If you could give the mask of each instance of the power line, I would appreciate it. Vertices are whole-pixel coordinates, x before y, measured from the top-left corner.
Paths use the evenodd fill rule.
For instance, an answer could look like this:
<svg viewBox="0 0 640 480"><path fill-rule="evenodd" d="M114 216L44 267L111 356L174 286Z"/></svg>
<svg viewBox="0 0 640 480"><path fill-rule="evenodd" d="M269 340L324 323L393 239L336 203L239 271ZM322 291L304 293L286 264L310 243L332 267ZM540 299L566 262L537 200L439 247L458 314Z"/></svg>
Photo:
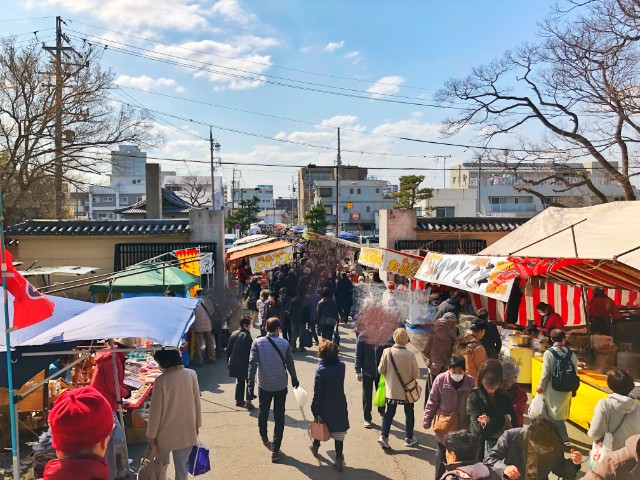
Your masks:
<svg viewBox="0 0 640 480"><path fill-rule="evenodd" d="M128 34L89 24L75 20L69 20L71 23L75 23L108 32L148 42L175 48L178 48L182 50L235 61L290 71L323 77L357 82L371 84L385 85L397 87L397 84L377 81L373 81L351 77L345 77L336 75L310 71L306 70L287 67L235 57L226 56L189 48L179 45L166 43L134 35ZM402 87L412 89L428 91L434 91L438 89L407 85L403 84Z"/></svg>

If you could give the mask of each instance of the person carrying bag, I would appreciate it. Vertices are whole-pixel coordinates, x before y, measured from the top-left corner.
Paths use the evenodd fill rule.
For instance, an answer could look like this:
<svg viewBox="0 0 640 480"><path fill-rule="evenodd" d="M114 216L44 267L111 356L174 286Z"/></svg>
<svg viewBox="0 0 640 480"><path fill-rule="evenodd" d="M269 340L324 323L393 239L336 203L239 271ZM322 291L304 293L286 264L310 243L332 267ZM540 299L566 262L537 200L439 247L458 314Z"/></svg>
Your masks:
<svg viewBox="0 0 640 480"><path fill-rule="evenodd" d="M405 383L402 378L398 369L395 361L390 351L389 356L392 364L396 375L401 384L404 389L407 401L411 403L416 403L420 399L422 391L422 387L418 384L417 379L412 379L409 383Z"/></svg>
<svg viewBox="0 0 640 480"><path fill-rule="evenodd" d="M141 466L137 474L137 480L161 480L166 477L165 471L167 470L168 464L163 464L158 457L157 453L157 449L155 445L153 446L148 445L146 450L141 460Z"/></svg>

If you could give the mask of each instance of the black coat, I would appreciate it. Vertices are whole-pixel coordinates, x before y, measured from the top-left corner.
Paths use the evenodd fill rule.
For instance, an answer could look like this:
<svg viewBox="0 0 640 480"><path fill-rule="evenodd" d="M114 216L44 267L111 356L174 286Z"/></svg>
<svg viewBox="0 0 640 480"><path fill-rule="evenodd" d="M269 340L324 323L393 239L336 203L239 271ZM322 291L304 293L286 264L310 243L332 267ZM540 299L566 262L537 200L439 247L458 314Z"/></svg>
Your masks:
<svg viewBox="0 0 640 480"><path fill-rule="evenodd" d="M337 323L339 316L338 308L334 300L330 298L324 298L317 304L317 319L318 325L322 326L326 326L328 325L333 326Z"/></svg>
<svg viewBox="0 0 640 480"><path fill-rule="evenodd" d="M496 440L498 435L505 426L505 415L511 415L511 427L519 427L517 416L510 398L502 389L498 389L495 394L495 405L490 399L489 395L481 385L474 388L469 396L467 403L467 412L470 418L471 430L480 439L479 452L478 458L481 459L484 455L484 442L491 439ZM485 428L478 421L478 416L485 414L490 417L490 421Z"/></svg>
<svg viewBox="0 0 640 480"><path fill-rule="evenodd" d="M353 303L353 283L347 278L340 278L338 281L335 293L336 302L339 306L343 307L350 307Z"/></svg>
<svg viewBox="0 0 640 480"><path fill-rule="evenodd" d="M311 408L314 418L319 418L327 425L329 432L344 432L349 429L348 412L346 399L344 391L345 369L345 364L336 358L331 360L320 360L315 374L314 393Z"/></svg>
<svg viewBox="0 0 640 480"><path fill-rule="evenodd" d="M488 322L485 334L481 340L482 345L484 346L488 358L493 358L497 359L501 350L502 342L501 338L496 325L494 323Z"/></svg>
<svg viewBox="0 0 640 480"><path fill-rule="evenodd" d="M356 348L355 369L356 373L361 373L367 376L378 379L379 378L378 367L384 349L389 347L390 345L373 346L367 342L362 333L357 336Z"/></svg>
<svg viewBox="0 0 640 480"><path fill-rule="evenodd" d="M243 329L238 329L231 334L227 348L229 376L241 379L247 378L249 362L249 357L253 340L250 333Z"/></svg>
<svg viewBox="0 0 640 480"><path fill-rule="evenodd" d="M290 307L291 315L291 319L293 324L306 324L308 320L308 308L305 316L305 298L302 296L295 296L291 301Z"/></svg>

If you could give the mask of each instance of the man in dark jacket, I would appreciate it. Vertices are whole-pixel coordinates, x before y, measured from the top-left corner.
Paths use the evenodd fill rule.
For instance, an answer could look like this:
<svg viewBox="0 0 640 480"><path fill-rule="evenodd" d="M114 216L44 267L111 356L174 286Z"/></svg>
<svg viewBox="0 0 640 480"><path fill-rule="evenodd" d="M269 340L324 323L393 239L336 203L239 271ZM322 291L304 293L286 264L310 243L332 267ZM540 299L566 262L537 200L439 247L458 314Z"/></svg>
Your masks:
<svg viewBox="0 0 640 480"><path fill-rule="evenodd" d="M227 348L227 353L228 359L227 364L229 371L229 376L237 379L236 391L235 392L236 406L240 407L244 407L248 410L252 410L255 408L250 399L245 400L245 396L250 353L253 340L250 333L251 321L250 317L243 317L240 321L240 328L236 331L232 333Z"/></svg>
<svg viewBox="0 0 640 480"><path fill-rule="evenodd" d="M542 414L531 421L531 425L525 427L510 429L504 432L484 460L485 464L494 470L498 475L511 480L534 478L538 480L545 480L549 478L549 474L553 473L563 479L574 479L580 468L582 457L581 453L572 449L569 460L564 458L563 440L552 420Z"/></svg>
<svg viewBox="0 0 640 480"><path fill-rule="evenodd" d="M462 307L466 301L466 296L463 292L459 291L451 297L444 301L439 304L435 319L436 318L442 318L445 313L452 312L458 317L460 313Z"/></svg>
<svg viewBox="0 0 640 480"><path fill-rule="evenodd" d="M484 346L488 358L492 358L497 359L501 350L502 344L502 340L498 331L497 327L494 322L489 319L488 311L481 307L476 314L477 318L484 321L486 325L485 333L481 340L482 345Z"/></svg>
<svg viewBox="0 0 640 480"><path fill-rule="evenodd" d="M293 352L304 352L305 349L302 343L306 327L307 318L304 314L309 312L308 308L305 309L305 297L304 290L298 290L297 295L291 300L290 307L291 328L292 328L290 343ZM295 347L297 342L299 343L299 348Z"/></svg>
<svg viewBox="0 0 640 480"><path fill-rule="evenodd" d="M364 416L364 427L368 429L372 427L372 398L378 387L378 382L380 377L378 373L378 366L383 348L378 348L368 343L364 334L360 333L357 338L356 347L355 369L358 381L362 382L362 397ZM378 411L380 415L384 415L385 407L378 407Z"/></svg>
<svg viewBox="0 0 640 480"><path fill-rule="evenodd" d="M288 288L284 287L279 290L279 296L278 301L282 313L281 322L283 322L282 333L283 338L289 341L291 338L292 329L291 316L291 305L292 297L290 297L287 289Z"/></svg>

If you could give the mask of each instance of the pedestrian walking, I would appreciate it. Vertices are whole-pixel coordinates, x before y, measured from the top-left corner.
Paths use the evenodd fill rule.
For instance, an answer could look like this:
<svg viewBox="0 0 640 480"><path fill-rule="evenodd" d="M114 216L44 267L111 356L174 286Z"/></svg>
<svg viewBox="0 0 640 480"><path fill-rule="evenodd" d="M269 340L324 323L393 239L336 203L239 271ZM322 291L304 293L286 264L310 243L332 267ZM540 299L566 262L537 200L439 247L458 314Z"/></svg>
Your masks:
<svg viewBox="0 0 640 480"><path fill-rule="evenodd" d="M323 339L332 340L334 330L338 322L339 316L338 308L335 302L331 297L333 292L327 288L322 293L322 297L318 304L317 309L318 325L320 328Z"/></svg>
<svg viewBox="0 0 640 480"><path fill-rule="evenodd" d="M477 311L476 316L478 319L484 321L486 326L485 333L482 338L481 341L484 347L488 358L498 359L502 346L502 340L494 320L489 318L488 310L482 308Z"/></svg>
<svg viewBox="0 0 640 480"><path fill-rule="evenodd" d="M433 334L427 337L422 353L428 368L427 377L425 384L425 406L431 390L434 379L440 374L447 370L453 351L456 340L456 328L457 318L453 313L449 312L435 322L433 328Z"/></svg>
<svg viewBox="0 0 640 480"><path fill-rule="evenodd" d="M254 323L258 316L258 307L257 303L260 297L261 292L261 288L258 276L254 276L251 280L244 293L244 297L247 303L247 307L251 312L251 319Z"/></svg>
<svg viewBox="0 0 640 480"><path fill-rule="evenodd" d="M358 381L362 383L362 399L364 418L364 427L368 429L372 427L372 398L377 390L380 376L378 372L378 365L380 358L382 349L370 344L364 334L360 333L357 337L356 346L355 369ZM378 407L378 411L382 417L385 411L385 407Z"/></svg>
<svg viewBox="0 0 640 480"><path fill-rule="evenodd" d="M194 321L192 327L194 335L194 364L200 366L204 363L203 356L203 343L206 349L206 357L209 362L216 363L216 351L212 334L212 323L213 305L209 300L203 296L204 289L199 289L196 293L196 298L200 298L200 302L196 308L194 314Z"/></svg>
<svg viewBox="0 0 640 480"><path fill-rule="evenodd" d="M246 387L250 353L253 340L250 333L251 325L251 319L248 317L243 317L240 321L240 328L231 334L227 350L227 363L230 377L236 378L236 385L235 394L236 406L245 408L252 411L255 408L250 399L245 400Z"/></svg>
<svg viewBox="0 0 640 480"><path fill-rule="evenodd" d="M305 293L303 289L299 289L296 296L291 301L290 307L291 329L292 327L290 343L293 352L303 352L306 350L302 343L304 334L306 330L306 326L307 318L304 314L309 312L307 308L305 312Z"/></svg>
<svg viewBox="0 0 640 480"><path fill-rule="evenodd" d="M385 383L387 403L382 425L382 430L378 442L385 449L390 448L388 438L392 422L398 406L403 405L405 413L405 440L404 445L408 447L416 445L418 441L414 434L414 427L415 421L413 400L408 399L404 386L415 380L419 377L419 371L417 361L414 353L405 347L409 342L409 335L405 328L399 328L394 331L393 336L394 345L384 350L378 368L379 373L385 376Z"/></svg>
<svg viewBox="0 0 640 480"><path fill-rule="evenodd" d="M278 291L279 295L277 302L279 303L281 314L280 319L282 323L282 336L285 340L290 341L292 332L291 309L291 305L292 297L290 297L288 289L285 286Z"/></svg>
<svg viewBox="0 0 640 480"><path fill-rule="evenodd" d="M112 408L114 426L110 436L105 457L109 467L109 480L113 480L122 475L128 473L128 453L117 411L119 407L118 400L129 398L131 394L130 390L124 385L124 376L127 353L115 351L96 354L95 366L90 383L90 386L100 392ZM134 338L115 338L114 343L114 349L136 348ZM112 355L115 359L115 373ZM118 457L123 461L117 462ZM107 349L111 348L107 345Z"/></svg>
<svg viewBox="0 0 640 480"><path fill-rule="evenodd" d="M349 318L353 304L353 284L349 278L347 273L342 272L336 286L335 297L341 320L346 324Z"/></svg>
<svg viewBox="0 0 640 480"><path fill-rule="evenodd" d="M335 444L335 466L338 471L342 471L344 464L343 450L346 433L349 427L347 403L344 390L345 370L345 364L339 360L339 345L324 339L318 349L319 362L315 373L314 392L311 408L314 419L325 424ZM320 440L314 440L310 446L313 455L317 457L320 444Z"/></svg>
<svg viewBox="0 0 640 480"><path fill-rule="evenodd" d="M564 442L568 444L569 440L565 422L569 415L571 400L573 395L572 391L562 391L554 388L554 382L552 378L556 369L556 365L567 358L573 366L574 373L577 378L577 356L566 345L566 335L564 331L559 329L555 329L551 331L551 338L553 342L553 346L549 348L544 352L543 359L542 374L536 389L538 394L543 393L547 414L554 420Z"/></svg>
<svg viewBox="0 0 640 480"><path fill-rule="evenodd" d="M599 400L595 407L593 416L588 433L589 437L596 442L602 441L606 433L610 433L612 437L612 443L607 447L611 450L617 450L624 447L626 439L640 431L640 408L636 399L631 393L635 387L633 377L626 371L619 369L615 369L608 372L607 377L607 386L612 392L606 398Z"/></svg>
<svg viewBox="0 0 640 480"><path fill-rule="evenodd" d="M318 304L321 299L321 296L315 283L310 285L308 291L306 308L307 307L309 311L308 315L309 323L309 329L311 330L314 342L316 346L319 346L319 340L318 335L322 336L322 331L318 324L318 313L317 308Z"/></svg>
<svg viewBox="0 0 640 480"><path fill-rule="evenodd" d="M478 376L477 385L472 391L467 402L467 413L469 417L472 433L479 437L479 444L477 457L480 461L494 445L505 430L519 426L518 420L510 398L501 388L502 382L502 368L500 362L495 359L489 359L481 367Z"/></svg>
<svg viewBox="0 0 640 480"><path fill-rule="evenodd" d="M441 477L437 477L437 479L448 480L498 480L498 476L493 472L483 463L478 461L475 456L478 448L478 439L468 431L462 430L449 433L444 437L444 444L446 451L446 468Z"/></svg>
<svg viewBox="0 0 640 480"><path fill-rule="evenodd" d="M464 356L454 356L450 359L447 371L438 375L434 381L424 411L423 426L426 430L433 426L437 448L435 462L435 479L439 480L445 473L446 454L445 437L448 433L460 430L468 430L470 424L466 409L468 399L472 390L475 386L475 380L467 374ZM473 459L477 461L477 449Z"/></svg>
<svg viewBox="0 0 640 480"><path fill-rule="evenodd" d="M502 434L496 444L488 453L483 462L501 477L511 480L525 479L546 480L552 472L561 479L574 479L580 468L582 456L578 450L571 450L569 459L564 457L563 440L554 422L543 414L532 420L530 425L520 428L509 429Z"/></svg>
<svg viewBox="0 0 640 480"><path fill-rule="evenodd" d="M149 445L157 448L158 456L165 464L169 464L169 453L173 458L175 473L175 480L188 480L188 470L187 465L192 447L198 444L198 436L202 423L200 393L196 371L184 368L180 353L176 350L159 350L154 354L154 358L164 372L155 380L151 400L147 432ZM167 474L165 469L160 480L167 480Z"/></svg>
<svg viewBox="0 0 640 480"><path fill-rule="evenodd" d="M256 303L257 308L258 312L258 318L257 316L258 323L260 330L262 336L266 335L266 320L270 317L266 316L267 305L269 301L269 290L263 289L260 294L260 296Z"/></svg>
<svg viewBox="0 0 640 480"><path fill-rule="evenodd" d="M271 459L273 463L280 461L284 455L280 449L283 437L285 417L285 405L287 393L287 371L291 376L291 384L294 389L299 386L291 348L288 342L280 337L281 329L281 322L276 316L267 320L267 335L256 340L252 343L248 372L247 397L250 401L255 398L254 391L256 372L258 376L258 390L259 408L258 425L262 443L271 450ZM267 430L267 422L272 401L273 402L274 428L273 443L269 442Z"/></svg>
<svg viewBox="0 0 640 480"><path fill-rule="evenodd" d="M105 455L109 438L114 426L112 408L102 394L92 387L82 387L74 390L67 390L58 397L48 416L52 440L52 446L56 453L57 459L49 460L44 469L42 480L109 480L109 468L105 459Z"/></svg>
<svg viewBox="0 0 640 480"><path fill-rule="evenodd" d="M481 341L486 333L487 325L484 321L477 319L471 323L469 332L466 335L463 340L460 341L460 349L464 354L467 367L467 373L474 378L477 379L479 370L488 357L485 349Z"/></svg>

